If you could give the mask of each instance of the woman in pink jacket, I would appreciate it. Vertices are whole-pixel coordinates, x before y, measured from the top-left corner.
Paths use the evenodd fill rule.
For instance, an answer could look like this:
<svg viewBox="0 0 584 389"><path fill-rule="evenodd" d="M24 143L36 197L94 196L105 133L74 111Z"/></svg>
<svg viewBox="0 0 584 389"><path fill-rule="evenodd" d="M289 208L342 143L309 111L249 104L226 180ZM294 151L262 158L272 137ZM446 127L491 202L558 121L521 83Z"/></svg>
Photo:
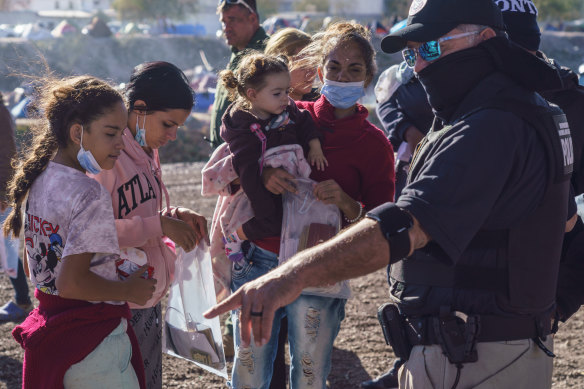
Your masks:
<svg viewBox="0 0 584 389"><path fill-rule="evenodd" d="M168 62L149 62L135 67L125 90L128 107L128 123L123 135L124 148L113 169L93 176L111 193L119 244L124 258L139 265L145 261L152 267L148 276L157 279L156 289L152 298L143 306L130 304L133 316L131 322L137 335L145 366L146 382L149 389L162 387L162 318L160 302L167 292L173 279L175 256L173 241L187 251L191 251L201 239L207 239L207 224L204 217L188 209L180 207L170 207L168 194L161 178L161 168L157 149L176 137L178 127L184 124L190 113L194 103L194 95L186 77L180 69ZM126 261L121 267L132 265Z"/></svg>

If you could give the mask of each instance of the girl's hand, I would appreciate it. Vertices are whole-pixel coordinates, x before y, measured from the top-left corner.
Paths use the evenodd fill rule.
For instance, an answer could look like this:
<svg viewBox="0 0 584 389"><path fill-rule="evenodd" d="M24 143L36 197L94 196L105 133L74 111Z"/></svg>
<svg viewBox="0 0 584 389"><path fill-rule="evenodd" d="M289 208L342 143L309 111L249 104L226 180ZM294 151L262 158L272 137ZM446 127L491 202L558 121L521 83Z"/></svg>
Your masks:
<svg viewBox="0 0 584 389"><path fill-rule="evenodd" d="M308 159L309 163L313 166L316 166L317 170L323 171L326 165L327 166L328 166L328 162L320 148L317 150L313 150L312 147L308 153Z"/></svg>
<svg viewBox="0 0 584 389"><path fill-rule="evenodd" d="M196 244L197 244L204 239L207 245L210 245L210 242L208 234L207 222L205 217L187 208L179 207L176 212L178 218L186 223L192 227L195 232L196 236Z"/></svg>
<svg viewBox="0 0 584 389"><path fill-rule="evenodd" d="M291 174L284 170L280 168L264 168L263 170L262 177L265 188L272 193L278 195L282 194L286 192L296 193L297 190L294 184L295 177Z"/></svg>
<svg viewBox="0 0 584 389"><path fill-rule="evenodd" d="M181 220L166 216L160 215L163 234L168 237L187 252L191 251L197 243L197 236L195 230L188 224Z"/></svg>
<svg viewBox="0 0 584 389"><path fill-rule="evenodd" d="M323 181L316 184L313 192L315 196L326 204L334 204L349 218L354 218L359 214L360 210L359 203L346 194L335 180L330 179L330 180Z"/></svg>
<svg viewBox="0 0 584 389"><path fill-rule="evenodd" d="M138 270L129 276L124 282L126 283L128 292L126 300L139 305L144 305L147 301L151 299L155 290L155 286L157 282L155 279L147 279L141 278L142 274L147 270L149 265L146 264L138 269Z"/></svg>

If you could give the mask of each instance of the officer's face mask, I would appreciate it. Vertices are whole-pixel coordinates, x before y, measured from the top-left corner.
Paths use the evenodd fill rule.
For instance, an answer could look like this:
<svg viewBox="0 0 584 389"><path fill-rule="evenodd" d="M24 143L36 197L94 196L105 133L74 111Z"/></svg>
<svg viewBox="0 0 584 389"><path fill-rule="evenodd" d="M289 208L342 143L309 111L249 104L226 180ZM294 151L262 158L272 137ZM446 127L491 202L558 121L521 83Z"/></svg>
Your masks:
<svg viewBox="0 0 584 389"><path fill-rule="evenodd" d="M345 109L349 108L356 104L359 99L365 95L364 86L364 81L356 82L338 82L324 79L324 84L321 90L321 94L325 96L328 101L336 108Z"/></svg>
<svg viewBox="0 0 584 389"><path fill-rule="evenodd" d="M136 130L135 139L139 144L139 145L143 147L147 147L145 132L145 127L146 115L144 115L143 124L142 122L142 126L140 129L139 122L139 116L138 114L136 121Z"/></svg>
<svg viewBox="0 0 584 389"><path fill-rule="evenodd" d="M80 144L80 150L78 151L77 158L79 162L83 169L92 174L98 174L102 169L94 157L91 151L84 149L82 144L83 134L83 125L82 128Z"/></svg>

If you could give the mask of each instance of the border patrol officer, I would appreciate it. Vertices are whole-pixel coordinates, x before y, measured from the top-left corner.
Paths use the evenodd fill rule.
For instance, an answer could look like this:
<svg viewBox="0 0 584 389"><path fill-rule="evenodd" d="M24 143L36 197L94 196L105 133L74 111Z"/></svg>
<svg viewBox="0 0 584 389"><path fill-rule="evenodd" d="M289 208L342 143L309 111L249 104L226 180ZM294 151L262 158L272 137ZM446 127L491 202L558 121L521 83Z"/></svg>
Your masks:
<svg viewBox="0 0 584 389"><path fill-rule="evenodd" d="M561 247L567 218L569 183L573 159L569 127L563 112L533 92L531 79L523 79L514 62L523 61L542 83L560 85L556 70L531 54L508 43L500 11L492 0L413 0L406 27L381 41L384 52L401 52L423 84L436 117L431 130L419 146L410 169L408 183L396 203L388 203L370 212L367 218L324 244L298 254L286 264L250 283L205 314L210 317L241 306L242 338L244 343L253 339L260 344L268 340L274 310L293 301L305 287L326 284L370 273L389 263L388 276L392 303L380 310L385 333L398 357L408 358L399 375L400 388L551 388L552 360L551 318L555 307L555 296Z"/></svg>

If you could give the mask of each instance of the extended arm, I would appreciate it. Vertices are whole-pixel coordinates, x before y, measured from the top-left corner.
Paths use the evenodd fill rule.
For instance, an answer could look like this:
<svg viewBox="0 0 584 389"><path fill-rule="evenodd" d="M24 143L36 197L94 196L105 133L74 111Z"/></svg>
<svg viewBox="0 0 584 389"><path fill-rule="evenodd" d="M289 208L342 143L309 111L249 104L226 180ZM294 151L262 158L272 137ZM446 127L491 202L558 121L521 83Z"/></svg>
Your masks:
<svg viewBox="0 0 584 389"><path fill-rule="evenodd" d="M339 281L364 275L388 265L391 249L388 242L384 237L377 222L370 219L365 219L327 242L299 253L282 266L267 274L245 285L229 298L205 313L205 317L213 317L241 306L241 334L244 346L250 343L252 330L256 344L264 344L268 341L274 314L277 309L294 301L305 287L333 284ZM413 220L414 224L409 231L410 243L410 254L416 249L423 247L429 240L428 235L424 232L415 218ZM264 313L261 317L250 316L251 310Z"/></svg>
<svg viewBox="0 0 584 389"><path fill-rule="evenodd" d="M139 305L143 305L151 298L155 288L156 280L152 279L148 280L139 277L146 270L147 265L142 267L124 281L116 281L108 280L94 273L90 269L90 264L93 254L89 253L68 256L62 259L63 263L59 273L56 279L56 285L60 296L66 298L93 301L128 301Z"/></svg>

